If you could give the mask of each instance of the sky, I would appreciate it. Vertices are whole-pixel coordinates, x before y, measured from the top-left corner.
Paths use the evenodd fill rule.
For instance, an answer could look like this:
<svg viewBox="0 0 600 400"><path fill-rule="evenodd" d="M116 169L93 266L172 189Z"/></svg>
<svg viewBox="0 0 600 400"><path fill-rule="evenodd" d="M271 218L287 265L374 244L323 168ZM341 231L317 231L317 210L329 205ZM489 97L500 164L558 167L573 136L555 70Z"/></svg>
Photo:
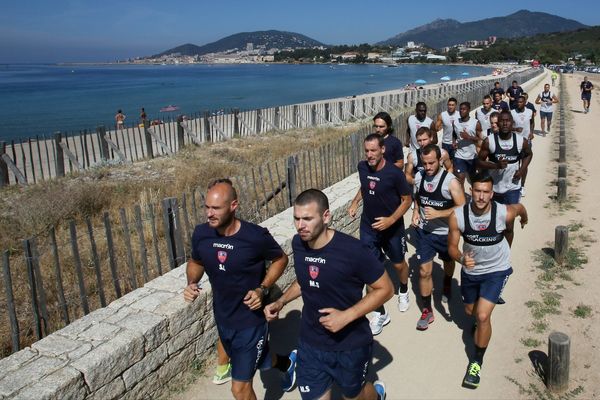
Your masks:
<svg viewBox="0 0 600 400"><path fill-rule="evenodd" d="M326 44L348 44L375 43L439 18L451 18L463 22L507 15L522 9L544 12L575 20L587 25L600 25L600 0L520 2L510 0L478 6L476 1L442 1L412 2L384 0L374 3L363 0L346 0L342 1L312 0L295 1L283 0L224 0L216 1L194 0L100 0L29 0L13 1L3 0L0 9L0 63L81 62L103 62L155 54L185 43L204 45L236 33L274 29L300 33Z"/></svg>

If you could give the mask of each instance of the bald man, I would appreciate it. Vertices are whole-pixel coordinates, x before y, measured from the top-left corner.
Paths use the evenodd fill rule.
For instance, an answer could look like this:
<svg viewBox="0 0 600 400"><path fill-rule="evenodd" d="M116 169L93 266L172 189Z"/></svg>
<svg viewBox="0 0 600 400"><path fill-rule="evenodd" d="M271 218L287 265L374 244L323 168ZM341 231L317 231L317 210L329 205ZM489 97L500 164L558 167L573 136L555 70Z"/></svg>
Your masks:
<svg viewBox="0 0 600 400"><path fill-rule="evenodd" d="M235 214L238 206L237 193L229 179L218 179L209 185L205 204L207 223L196 226L192 239L192 253L187 265L187 285L184 291L184 299L190 303L200 295L198 283L206 271L212 288L213 298L213 309L218 332L223 346L231 361L232 394L236 400L252 400L257 398L251 384L256 370L275 367L286 373L283 390L291 390L295 382L295 352L288 356L271 355L268 346L268 326L262 308L270 288L282 274L288 262L288 257L266 228L238 219ZM271 261L270 268L266 268L266 261Z"/></svg>

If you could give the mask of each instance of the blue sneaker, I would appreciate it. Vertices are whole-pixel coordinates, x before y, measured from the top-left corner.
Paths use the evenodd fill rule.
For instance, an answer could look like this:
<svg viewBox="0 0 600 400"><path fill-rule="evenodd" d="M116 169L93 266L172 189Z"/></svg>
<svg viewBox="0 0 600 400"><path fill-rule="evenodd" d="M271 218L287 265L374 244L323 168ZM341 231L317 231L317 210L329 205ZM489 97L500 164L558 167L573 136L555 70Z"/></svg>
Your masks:
<svg viewBox="0 0 600 400"><path fill-rule="evenodd" d="M295 368L296 370L297 351L295 348L289 355L290 365L285 373L285 375L282 381L282 388L285 392L289 392L293 390L295 386L296 382L296 373Z"/></svg>
<svg viewBox="0 0 600 400"><path fill-rule="evenodd" d="M378 395L378 400L385 400L386 396L386 390L385 385L383 381L378 380L373 383L375 390Z"/></svg>

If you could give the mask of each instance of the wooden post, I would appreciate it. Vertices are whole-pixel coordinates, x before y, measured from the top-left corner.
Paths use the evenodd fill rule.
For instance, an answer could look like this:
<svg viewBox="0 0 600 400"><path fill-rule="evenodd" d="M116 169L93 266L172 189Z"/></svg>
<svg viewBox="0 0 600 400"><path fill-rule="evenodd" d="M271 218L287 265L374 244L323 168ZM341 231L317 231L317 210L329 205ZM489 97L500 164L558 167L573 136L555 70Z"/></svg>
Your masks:
<svg viewBox="0 0 600 400"><path fill-rule="evenodd" d="M557 199L560 203L566 200L567 196L567 182L566 178L558 178Z"/></svg>
<svg viewBox="0 0 600 400"><path fill-rule="evenodd" d="M72 253L78 282L80 299L83 311L86 316L90 311L88 301L86 288L82 268L82 264L79 251L77 239L76 225L74 220L70 220L69 223L70 236L71 240Z"/></svg>
<svg viewBox="0 0 600 400"><path fill-rule="evenodd" d="M30 293L32 312L34 318L36 339L40 340L43 336L41 318L40 314L38 296L37 291L37 287L35 279L35 274L32 260L33 256L30 244L30 240L24 240L25 262L26 260L28 283L29 283Z"/></svg>
<svg viewBox="0 0 600 400"><path fill-rule="evenodd" d="M276 106L274 110L274 125L276 130L277 130L281 129L281 122L280 107L278 106Z"/></svg>
<svg viewBox="0 0 600 400"><path fill-rule="evenodd" d="M259 134L262 132L262 111L261 109L257 109L256 112L256 133Z"/></svg>
<svg viewBox="0 0 600 400"><path fill-rule="evenodd" d="M316 105L314 104L313 103L310 107L310 124L311 126L315 126L316 124Z"/></svg>
<svg viewBox="0 0 600 400"><path fill-rule="evenodd" d="M56 156L55 160L56 174L59 178L65 176L64 156L63 149L61 145L61 136L62 136L60 132L56 132L54 136L56 145Z"/></svg>
<svg viewBox="0 0 600 400"><path fill-rule="evenodd" d="M566 161L566 144L563 144L559 145L559 160L558 158L559 163L565 163Z"/></svg>
<svg viewBox="0 0 600 400"><path fill-rule="evenodd" d="M183 121L183 117L184 116L180 115L177 118L177 140L179 152L185 146L184 139L184 129L182 125L181 125Z"/></svg>
<svg viewBox="0 0 600 400"><path fill-rule="evenodd" d="M57 243L56 239L55 228L51 226L50 231L50 244L52 248L53 257L54 261L54 266L56 286L59 298L59 304L61 311L63 321L67 326L70 322L70 320L65 296L64 291L62 273L60 265L60 261Z"/></svg>
<svg viewBox="0 0 600 400"><path fill-rule="evenodd" d="M153 149L152 136L149 130L149 121L145 119L144 124L144 136L146 149L147 157L150 158L154 158L154 153Z"/></svg>
<svg viewBox="0 0 600 400"><path fill-rule="evenodd" d="M286 178L287 176L288 197L290 208L293 204L297 194L296 191L296 167L294 158L295 157L291 156L287 158L287 173Z"/></svg>
<svg viewBox="0 0 600 400"><path fill-rule="evenodd" d="M239 110L240 109L236 108L233 110L234 122L233 131L233 135L234 137L238 137L240 136Z"/></svg>
<svg viewBox="0 0 600 400"><path fill-rule="evenodd" d="M106 129L104 125L96 127L96 131L100 148L100 155L101 159L105 161L110 159L109 148L105 138L106 133Z"/></svg>
<svg viewBox="0 0 600 400"><path fill-rule="evenodd" d="M125 244L127 257L126 258L130 276L130 282L132 289L138 288L135 266L132 249L131 242L131 238L129 230L129 226L127 217L126 212L124 208L120 208L119 212L120 216L121 223L123 231L124 243Z"/></svg>
<svg viewBox="0 0 600 400"><path fill-rule="evenodd" d="M185 255L182 236L182 229L179 217L178 204L177 198L166 198L162 200L163 212L163 217L164 229L167 242L167 247L169 255L169 261L171 269L173 269L177 267L185 261Z"/></svg>
<svg viewBox="0 0 600 400"><path fill-rule="evenodd" d="M88 215L85 219L90 245L92 260L94 264L94 270L95 270L97 289L101 307L105 307L107 306L104 290L104 286L102 277L101 272L101 268L97 248L94 235L93 228L91 220Z"/></svg>
<svg viewBox="0 0 600 400"><path fill-rule="evenodd" d="M558 167L558 177L561 178L566 178L567 176L567 164L563 163L560 163Z"/></svg>
<svg viewBox="0 0 600 400"><path fill-rule="evenodd" d="M569 231L567 226L558 225L555 229L554 257L555 261L559 264L562 264L567 253L569 247L568 240L568 233Z"/></svg>
<svg viewBox="0 0 600 400"><path fill-rule="evenodd" d="M548 344L548 369L546 377L546 384L549 390L556 392L561 392L568 389L570 354L570 340L569 336L561 332L553 332L549 335Z"/></svg>
<svg viewBox="0 0 600 400"><path fill-rule="evenodd" d="M103 218L104 222L106 238L107 242L107 247L109 258L109 264L115 292L117 298L120 298L122 295L119 279L117 271L117 263L114 249L114 245L111 224L109 214L108 212L104 212Z"/></svg>
<svg viewBox="0 0 600 400"><path fill-rule="evenodd" d="M148 218L150 219L151 223L152 239L157 269L160 276L162 276L162 269L159 249L157 235L156 222L154 210L154 206L152 204L148 204Z"/></svg>
<svg viewBox="0 0 600 400"><path fill-rule="evenodd" d="M19 330L19 326L15 308L12 286L12 280L10 270L10 261L9 252L7 249L3 254L3 276L4 286L7 302L7 309L9 315L11 335L12 345L12 353L16 352L20 349Z"/></svg>
<svg viewBox="0 0 600 400"><path fill-rule="evenodd" d="M8 167L5 161L3 160L2 155L7 153L6 152L6 142L4 141L0 141L0 188L9 185L9 182Z"/></svg>
<svg viewBox="0 0 600 400"><path fill-rule="evenodd" d="M134 206L135 218L136 230L138 235L139 243L140 255L142 263L142 271L145 283L150 280L148 268L147 253L144 234L141 208L138 204Z"/></svg>

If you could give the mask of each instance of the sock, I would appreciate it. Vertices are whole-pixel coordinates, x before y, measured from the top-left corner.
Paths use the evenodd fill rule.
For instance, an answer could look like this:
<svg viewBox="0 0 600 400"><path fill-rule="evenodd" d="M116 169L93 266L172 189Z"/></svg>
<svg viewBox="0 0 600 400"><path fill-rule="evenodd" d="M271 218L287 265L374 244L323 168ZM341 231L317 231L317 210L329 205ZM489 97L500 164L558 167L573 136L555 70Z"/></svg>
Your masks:
<svg viewBox="0 0 600 400"><path fill-rule="evenodd" d="M472 360L476 362L481 366L483 362L483 358L486 351L487 347L478 347L476 344L475 346L475 353L474 360Z"/></svg>
<svg viewBox="0 0 600 400"><path fill-rule="evenodd" d="M423 307L429 309L427 310L432 311L431 302L431 295L427 295L429 296L421 296L423 304Z"/></svg>
<svg viewBox="0 0 600 400"><path fill-rule="evenodd" d="M399 285L399 292L402 293L407 293L408 291L408 283L404 283L400 282Z"/></svg>
<svg viewBox="0 0 600 400"><path fill-rule="evenodd" d="M384 306L383 305L381 306L375 310L377 312L383 315L386 314L386 311Z"/></svg>
<svg viewBox="0 0 600 400"><path fill-rule="evenodd" d="M229 367L229 362L228 364L218 365L217 366L216 371L217 375L224 375L227 371Z"/></svg>
<svg viewBox="0 0 600 400"><path fill-rule="evenodd" d="M289 367L290 367L291 363L290 358L286 355L284 355L276 354L276 361L274 367L283 372L286 372Z"/></svg>

